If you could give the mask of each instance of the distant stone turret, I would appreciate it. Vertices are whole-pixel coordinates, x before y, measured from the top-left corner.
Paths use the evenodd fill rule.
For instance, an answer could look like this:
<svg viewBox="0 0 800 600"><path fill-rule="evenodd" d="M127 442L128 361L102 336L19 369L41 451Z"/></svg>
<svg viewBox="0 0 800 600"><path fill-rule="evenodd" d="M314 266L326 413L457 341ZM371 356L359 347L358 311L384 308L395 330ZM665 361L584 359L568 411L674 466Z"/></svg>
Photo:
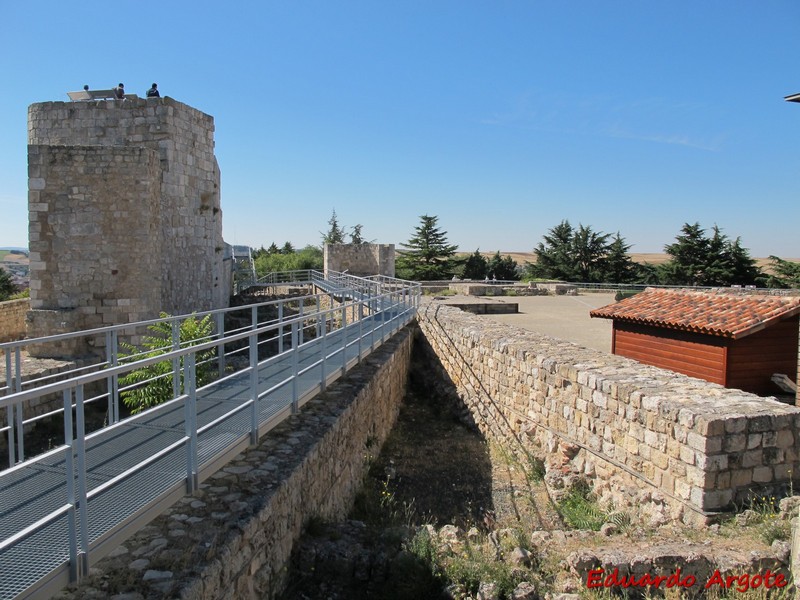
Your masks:
<svg viewBox="0 0 800 600"><path fill-rule="evenodd" d="M230 262L225 260L220 199L220 172L214 154L214 118L170 98L74 102L49 102L30 105L28 114L29 226L31 269L31 310L28 316L28 337L34 337L152 318L162 311L178 314L227 306L230 292ZM89 348L72 348L69 353L82 355Z"/></svg>

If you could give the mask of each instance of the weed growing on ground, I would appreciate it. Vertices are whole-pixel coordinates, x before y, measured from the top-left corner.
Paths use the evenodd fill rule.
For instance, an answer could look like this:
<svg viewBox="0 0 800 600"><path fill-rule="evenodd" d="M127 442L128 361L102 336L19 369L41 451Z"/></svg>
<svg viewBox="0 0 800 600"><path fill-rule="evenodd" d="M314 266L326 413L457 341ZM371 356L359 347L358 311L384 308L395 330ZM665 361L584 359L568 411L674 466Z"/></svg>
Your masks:
<svg viewBox="0 0 800 600"><path fill-rule="evenodd" d="M599 531L602 525L607 522L609 514L599 506L587 485L575 485L566 496L557 503L557 510L569 527L576 529Z"/></svg>
<svg viewBox="0 0 800 600"><path fill-rule="evenodd" d="M496 551L493 544L489 543L486 535L472 541L468 539L454 548L447 545L439 547L426 528L421 528L405 545L406 551L416 557L448 590L451 597L458 599L475 598L482 582L493 582L498 598L510 598L515 588L524 580L531 580L532 574L529 570L514 566L505 561L497 560Z"/></svg>

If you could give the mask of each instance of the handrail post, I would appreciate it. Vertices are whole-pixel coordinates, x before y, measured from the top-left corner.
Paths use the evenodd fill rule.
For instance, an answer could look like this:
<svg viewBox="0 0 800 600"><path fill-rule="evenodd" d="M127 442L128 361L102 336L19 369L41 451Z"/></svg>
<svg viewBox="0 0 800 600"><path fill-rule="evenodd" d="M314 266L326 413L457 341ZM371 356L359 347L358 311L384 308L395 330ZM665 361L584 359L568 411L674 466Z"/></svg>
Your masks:
<svg viewBox="0 0 800 600"><path fill-rule="evenodd" d="M198 468L197 429L196 392L195 367L195 352L190 352L185 359L185 377L186 395L184 415L185 427L185 434L189 441L187 448L187 493L190 494L197 490L199 486Z"/></svg>
<svg viewBox="0 0 800 600"><path fill-rule="evenodd" d="M358 304L358 364L360 364L362 360L362 349L363 327L363 304L359 299Z"/></svg>
<svg viewBox="0 0 800 600"><path fill-rule="evenodd" d="M304 318L303 320L304 312L304 302L301 298L299 301L298 299L299 307L299 314L298 312L300 326L299 329L299 334L298 341L299 339L299 344L303 344L304 332Z"/></svg>
<svg viewBox="0 0 800 600"><path fill-rule="evenodd" d="M181 393L181 359L177 356L172 359L173 385L173 398L179 397ZM180 347L180 329L178 319L173 319L171 322L172 346L172 350L178 350Z"/></svg>
<svg viewBox="0 0 800 600"><path fill-rule="evenodd" d="M76 448L73 433L72 404L72 389L63 390L64 420L64 442L68 449L65 453L66 501L69 507L67 514L68 538L70 564L70 571L69 578L71 583L78 583L80 576L78 546L78 531L76 517L76 509L77 501L75 491L75 476L74 457Z"/></svg>
<svg viewBox="0 0 800 600"><path fill-rule="evenodd" d="M25 461L24 444L23 415L23 407L22 402L17 402L15 408L14 414L16 425L17 463ZM15 391L18 393L22 391L21 351L21 347L16 345L14 355L16 376L15 379Z"/></svg>
<svg viewBox="0 0 800 600"><path fill-rule="evenodd" d="M319 294L315 295L316 303L316 314L317 312L316 333L317 337L321 336L320 326L320 322L319 315L321 311L321 299Z"/></svg>
<svg viewBox="0 0 800 600"><path fill-rule="evenodd" d="M279 324L278 331L278 354L282 353L284 349L283 314L284 301L282 299L278 304L278 320Z"/></svg>
<svg viewBox="0 0 800 600"><path fill-rule="evenodd" d="M75 388L76 406L76 430L77 436L75 449L77 457L77 471L78 487L76 493L79 510L80 530L80 549L77 563L78 579L88 574L89 556L89 534L88 505L86 471L85 419L84 418L84 388L82 384Z"/></svg>
<svg viewBox="0 0 800 600"><path fill-rule="evenodd" d="M328 313L322 314L324 315L318 315L317 323L319 329L320 317L321 316L322 321L321 338L320 342L321 350L321 367L320 390L323 393L326 389L326 382L327 378L326 374L327 364L327 325Z"/></svg>
<svg viewBox="0 0 800 600"><path fill-rule="evenodd" d="M292 360L292 413L299 412L298 384L299 358L299 347L298 322L294 321L291 326Z"/></svg>
<svg viewBox="0 0 800 600"><path fill-rule="evenodd" d="M218 373L220 378L223 377L226 369L226 361L225 346L222 342L218 347L219 349L217 353L218 363ZM225 336L225 329L224 318L225 316L223 312L216 312L215 316L218 339L223 340Z"/></svg>
<svg viewBox="0 0 800 600"><path fill-rule="evenodd" d="M7 408L7 416L8 428L7 442L9 461L9 468L15 464L15 430L14 405L9 404ZM13 391L11 386L13 381L11 355L10 351L5 353L6 363L6 394L10 395Z"/></svg>
<svg viewBox="0 0 800 600"><path fill-rule="evenodd" d="M348 344L347 335L346 312L346 305L342 304L341 310L342 328L342 377L346 373L347 367L347 348ZM344 302L344 296L343 299Z"/></svg>
<svg viewBox="0 0 800 600"><path fill-rule="evenodd" d="M113 424L119 421L118 376L112 375L107 378L108 410L108 420L109 424ZM116 330L111 330L106 332L106 361L109 367L112 368L118 365L118 350L117 343L118 339Z"/></svg>
<svg viewBox="0 0 800 600"><path fill-rule="evenodd" d="M15 440L14 405L10 404L7 408L7 412L8 432L7 439L9 468L13 467L15 463Z"/></svg>
<svg viewBox="0 0 800 600"><path fill-rule="evenodd" d="M250 374L250 390L252 404L251 407L251 420L250 443L251 447L255 447L258 443L259 439L258 399L258 363L257 334L252 334L249 338L249 342L250 346L249 350Z"/></svg>

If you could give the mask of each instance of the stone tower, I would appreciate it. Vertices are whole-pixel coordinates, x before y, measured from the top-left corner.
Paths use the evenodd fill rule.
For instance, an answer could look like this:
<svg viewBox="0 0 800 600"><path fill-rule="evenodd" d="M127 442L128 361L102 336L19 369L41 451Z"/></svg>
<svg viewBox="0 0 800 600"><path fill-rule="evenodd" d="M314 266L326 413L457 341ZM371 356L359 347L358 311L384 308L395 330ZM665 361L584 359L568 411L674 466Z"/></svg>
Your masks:
<svg viewBox="0 0 800 600"><path fill-rule="evenodd" d="M28 337L34 337L153 318L163 311L175 315L227 306L230 292L230 261L225 261L220 194L220 173L214 154L214 118L166 96L162 98L72 102L33 103L28 110L29 230L31 265L31 310L28 316ZM68 353L81 354L88 348L72 348Z"/></svg>

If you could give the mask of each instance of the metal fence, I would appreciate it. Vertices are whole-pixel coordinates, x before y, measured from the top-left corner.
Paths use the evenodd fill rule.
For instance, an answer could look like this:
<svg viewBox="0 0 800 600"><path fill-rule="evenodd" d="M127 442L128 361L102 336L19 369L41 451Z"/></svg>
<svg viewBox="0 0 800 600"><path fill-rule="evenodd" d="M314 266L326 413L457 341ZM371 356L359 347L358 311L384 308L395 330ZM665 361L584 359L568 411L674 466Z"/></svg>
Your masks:
<svg viewBox="0 0 800 600"><path fill-rule="evenodd" d="M307 277L324 293L73 334L105 340L104 357L71 371L66 380L21 382L20 360L26 345L48 343L48 339L1 344L6 357L6 382L0 404L7 414L6 434L10 466L0 476L0 598L44 597L71 581L79 580L93 563L248 446L347 371L412 319L419 304L419 284L384 277L358 278L346 274L309 272ZM120 393L153 382L148 378L136 384L120 385L120 377L158 365L167 364L174 391L165 403L127 418L121 418ZM46 417L24 418L24 408L53 395L60 397L61 408L48 411L46 416L63 418L63 439L39 456L25 460L25 428ZM160 351L140 353L120 346L120 335L138 333L156 326L171 333ZM186 319L208 317L214 324L214 332L204 339L180 342L180 326ZM93 433L86 431L86 405L105 400L107 424ZM198 357L214 354L205 367L213 367L217 377L206 385L197 385ZM224 329L236 311L241 313L238 325ZM86 392L99 386L99 393Z"/></svg>

